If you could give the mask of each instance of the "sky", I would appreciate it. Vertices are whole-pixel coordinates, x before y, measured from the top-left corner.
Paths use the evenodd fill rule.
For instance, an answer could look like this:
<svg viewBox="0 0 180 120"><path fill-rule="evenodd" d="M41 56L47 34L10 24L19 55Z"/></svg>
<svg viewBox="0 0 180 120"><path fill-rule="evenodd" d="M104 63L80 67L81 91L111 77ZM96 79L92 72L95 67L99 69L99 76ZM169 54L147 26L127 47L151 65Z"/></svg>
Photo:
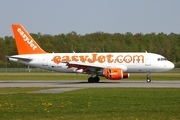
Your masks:
<svg viewBox="0 0 180 120"><path fill-rule="evenodd" d="M124 34L130 32L134 34L139 33L145 34L154 32L158 34L162 32L168 34L172 33L180 34L180 0L0 0L0 37L13 36L11 24L22 24L26 30L30 33L37 33L55 35L62 34L66 34L74 31L78 34L83 35L92 33L96 32L115 33L120 33Z"/></svg>

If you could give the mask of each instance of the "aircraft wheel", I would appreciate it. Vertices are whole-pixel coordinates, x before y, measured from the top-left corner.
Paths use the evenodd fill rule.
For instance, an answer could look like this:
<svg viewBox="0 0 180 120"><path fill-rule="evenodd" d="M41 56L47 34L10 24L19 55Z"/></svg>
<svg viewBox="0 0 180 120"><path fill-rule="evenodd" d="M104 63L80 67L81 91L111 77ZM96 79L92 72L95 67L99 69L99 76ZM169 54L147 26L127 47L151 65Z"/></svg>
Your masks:
<svg viewBox="0 0 180 120"><path fill-rule="evenodd" d="M151 79L149 78L148 77L146 81L149 83L151 82Z"/></svg>
<svg viewBox="0 0 180 120"><path fill-rule="evenodd" d="M88 80L89 84L90 83L96 82L95 81L93 77L89 77Z"/></svg>
<svg viewBox="0 0 180 120"><path fill-rule="evenodd" d="M94 80L97 84L100 80L100 79L97 75L95 78L94 76Z"/></svg>

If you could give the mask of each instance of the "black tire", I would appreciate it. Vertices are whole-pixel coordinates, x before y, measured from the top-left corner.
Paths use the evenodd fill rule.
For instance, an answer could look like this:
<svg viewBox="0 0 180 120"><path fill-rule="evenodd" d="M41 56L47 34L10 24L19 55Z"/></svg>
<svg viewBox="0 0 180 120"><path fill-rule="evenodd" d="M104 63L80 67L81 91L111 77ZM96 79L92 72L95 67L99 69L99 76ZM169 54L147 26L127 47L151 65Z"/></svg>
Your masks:
<svg viewBox="0 0 180 120"><path fill-rule="evenodd" d="M151 82L151 79L149 78L148 77L146 81L149 83Z"/></svg>
<svg viewBox="0 0 180 120"><path fill-rule="evenodd" d="M93 77L89 77L88 80L89 83L94 83L95 81Z"/></svg>
<svg viewBox="0 0 180 120"><path fill-rule="evenodd" d="M94 80L97 84L100 80L100 79L97 75L95 78L94 76Z"/></svg>

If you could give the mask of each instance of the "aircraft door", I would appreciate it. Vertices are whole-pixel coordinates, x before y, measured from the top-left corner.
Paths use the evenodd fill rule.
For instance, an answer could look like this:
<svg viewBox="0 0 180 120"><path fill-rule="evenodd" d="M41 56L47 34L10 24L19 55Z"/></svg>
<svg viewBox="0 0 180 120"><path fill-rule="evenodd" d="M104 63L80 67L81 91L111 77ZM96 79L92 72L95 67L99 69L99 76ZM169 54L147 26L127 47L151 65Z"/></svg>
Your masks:
<svg viewBox="0 0 180 120"><path fill-rule="evenodd" d="M146 55L145 62L145 66L151 66L151 56L150 55Z"/></svg>
<svg viewBox="0 0 180 120"><path fill-rule="evenodd" d="M42 59L42 66L48 66L48 56L44 55Z"/></svg>

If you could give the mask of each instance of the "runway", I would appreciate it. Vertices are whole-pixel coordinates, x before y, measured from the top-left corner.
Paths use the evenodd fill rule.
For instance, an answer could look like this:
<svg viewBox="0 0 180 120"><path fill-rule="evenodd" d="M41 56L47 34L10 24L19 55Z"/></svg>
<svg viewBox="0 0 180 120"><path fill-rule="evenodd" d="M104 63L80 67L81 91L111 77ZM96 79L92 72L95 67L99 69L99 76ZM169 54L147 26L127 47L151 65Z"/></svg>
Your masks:
<svg viewBox="0 0 180 120"><path fill-rule="evenodd" d="M141 88L180 88L180 81L153 81L150 83L145 82L147 81L129 81L125 80L117 81L104 80L99 82L100 83L89 83L85 80L61 80L49 81L51 80L45 81L28 81L26 80L22 81L17 81L13 80L11 81L7 80L9 81L0 81L0 87L58 87L75 88L109 88L113 87L120 88L126 88L130 87Z"/></svg>
<svg viewBox="0 0 180 120"><path fill-rule="evenodd" d="M52 88L50 89L39 91L35 92L38 93L59 93L67 91L75 90L79 89L92 88L180 88L180 81L153 81L150 83L145 82L147 81L126 81L128 80L114 81L104 80L98 83L89 83L85 80L65 80L47 81L26 81L28 80L22 81L15 81L13 80L11 81L7 80L9 81L0 81L0 87L48 87Z"/></svg>

